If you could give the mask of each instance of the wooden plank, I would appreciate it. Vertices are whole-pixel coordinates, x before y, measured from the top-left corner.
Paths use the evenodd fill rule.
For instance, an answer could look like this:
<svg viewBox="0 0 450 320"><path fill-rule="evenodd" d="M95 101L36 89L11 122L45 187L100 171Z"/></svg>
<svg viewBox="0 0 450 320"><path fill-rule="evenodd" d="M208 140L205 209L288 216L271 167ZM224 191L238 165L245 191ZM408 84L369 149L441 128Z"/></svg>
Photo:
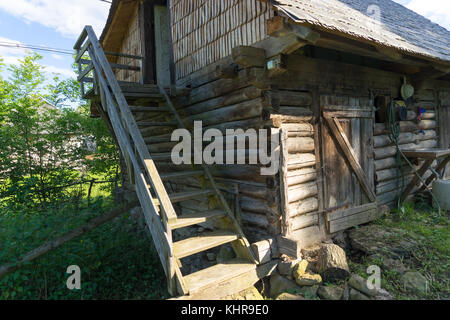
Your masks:
<svg viewBox="0 0 450 320"><path fill-rule="evenodd" d="M402 151L405 156L409 158L428 158L435 159L441 157L450 155L450 149L434 149L428 150L425 149L421 150L406 150Z"/></svg>
<svg viewBox="0 0 450 320"><path fill-rule="evenodd" d="M354 151L351 145L341 127L337 118L324 117L340 146L343 152L353 169L358 178L359 181L365 192L371 201L375 201L376 197L368 182L369 181L362 168L358 161Z"/></svg>
<svg viewBox="0 0 450 320"><path fill-rule="evenodd" d="M205 173L201 170L191 170L189 171L180 171L176 172L164 173L160 174L162 180L168 180L172 179L189 177L196 176L201 176Z"/></svg>
<svg viewBox="0 0 450 320"><path fill-rule="evenodd" d="M323 111L323 113L324 117L328 117L347 118L370 118L370 120L373 116L373 112L370 110L366 110L357 109L353 110L349 110L329 111Z"/></svg>
<svg viewBox="0 0 450 320"><path fill-rule="evenodd" d="M289 208L288 185L287 179L288 167L288 150L287 146L288 134L288 130L282 128L279 130L280 134L280 166L279 170L280 184L281 202L282 220L282 229L281 231L284 236L288 235L290 231L288 226L289 214Z"/></svg>
<svg viewBox="0 0 450 320"><path fill-rule="evenodd" d="M206 197L215 194L214 190L210 189L201 189L197 191L189 191L185 192L173 193L169 194L169 197L172 203L175 203L192 199L202 197Z"/></svg>
<svg viewBox="0 0 450 320"><path fill-rule="evenodd" d="M251 247L255 255L258 260L259 264L263 264L271 261L273 257L277 256L277 250L276 241L274 238L270 238L264 240L253 243L252 243Z"/></svg>
<svg viewBox="0 0 450 320"><path fill-rule="evenodd" d="M221 217L226 215L226 212L222 210L207 210L209 211L198 212L190 214L183 215L178 217L176 221L170 225L172 229L173 230L184 227L198 224L203 223L210 219L215 218Z"/></svg>
<svg viewBox="0 0 450 320"><path fill-rule="evenodd" d="M206 232L199 236L178 241L173 243L174 256L179 259L207 250L211 248L219 246L223 244L231 242L238 239L238 235L236 232L223 230L211 232Z"/></svg>
<svg viewBox="0 0 450 320"><path fill-rule="evenodd" d="M377 204L375 203L368 203L370 204L366 204L348 209L331 212L328 213L327 218L328 221L331 221L344 218L361 212L372 210L377 208Z"/></svg>
<svg viewBox="0 0 450 320"><path fill-rule="evenodd" d="M133 66L124 64L110 63L112 69L130 70L135 71L140 71L140 67L136 66Z"/></svg>
<svg viewBox="0 0 450 320"><path fill-rule="evenodd" d="M255 270L257 266L243 259L232 259L230 260L196 272L188 275L184 277L186 283L190 294L192 294L208 287L235 277L241 274L246 273L251 270Z"/></svg>
<svg viewBox="0 0 450 320"><path fill-rule="evenodd" d="M375 220L377 217L377 211L376 209L373 209L359 213L340 219L330 221L330 233L333 233L342 230L344 230L353 226L369 222Z"/></svg>
<svg viewBox="0 0 450 320"><path fill-rule="evenodd" d="M230 279L220 282L192 294L183 296L176 298L182 300L215 300L237 293L252 286L261 279L270 275L277 270L276 269L278 261L277 260L260 265L255 269L248 271Z"/></svg>
<svg viewBox="0 0 450 320"><path fill-rule="evenodd" d="M421 178L422 177L432 164L434 160L432 157L431 159L427 159L420 169L417 172L417 176L416 174L410 183L409 183L403 192L400 198L400 201L403 202L419 180L418 174Z"/></svg>

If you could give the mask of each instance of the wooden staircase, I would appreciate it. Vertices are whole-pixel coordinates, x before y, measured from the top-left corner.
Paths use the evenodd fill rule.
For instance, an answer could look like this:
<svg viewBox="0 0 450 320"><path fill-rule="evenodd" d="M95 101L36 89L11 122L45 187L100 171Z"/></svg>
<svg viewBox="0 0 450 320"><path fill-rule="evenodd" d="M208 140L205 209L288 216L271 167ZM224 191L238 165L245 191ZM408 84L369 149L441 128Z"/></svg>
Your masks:
<svg viewBox="0 0 450 320"><path fill-rule="evenodd" d="M155 85L141 85L118 82L111 66L119 66L108 61L95 34L90 26L86 26L76 44L77 55L76 60L79 64L82 91L85 96L100 96L101 104L110 121L130 173L134 177L133 181L143 210L146 221L168 280L168 288L171 295L178 296L200 297L202 292L216 298L220 297L216 290L223 290L223 295L242 290L253 284L242 279L256 279L257 263L248 241L222 193L217 186L207 166L202 165L179 171L167 171L160 174L159 164L164 165L171 161L171 149L174 143L170 139L171 132L176 128L185 128L184 124L165 90ZM207 251L207 250L230 243L236 254L236 258L189 274L181 274L181 259ZM207 222L215 221L219 228L173 242L173 231ZM218 204L209 209L182 215L177 214L174 208L174 204L193 199L203 200ZM201 187L183 192L170 192L170 182L192 178L197 178ZM85 84L92 84L86 92ZM212 197L214 201L207 201Z"/></svg>

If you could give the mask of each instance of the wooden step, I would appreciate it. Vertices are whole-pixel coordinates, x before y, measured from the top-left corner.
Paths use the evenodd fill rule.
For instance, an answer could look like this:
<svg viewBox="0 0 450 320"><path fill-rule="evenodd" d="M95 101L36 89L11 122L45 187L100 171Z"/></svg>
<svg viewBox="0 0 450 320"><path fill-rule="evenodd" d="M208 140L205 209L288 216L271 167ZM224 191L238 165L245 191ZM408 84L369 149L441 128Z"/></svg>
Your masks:
<svg viewBox="0 0 450 320"><path fill-rule="evenodd" d="M168 122L167 121L161 122L144 122L140 121L142 122L137 122L137 125L140 127L155 127L160 126L165 127L163 126L172 127L176 127L177 125L178 124L174 121Z"/></svg>
<svg viewBox="0 0 450 320"><path fill-rule="evenodd" d="M171 229L173 230L189 226L194 225L205 222L210 219L216 218L218 217L222 217L226 215L226 212L222 210L214 209L216 210L211 210L189 214L184 215L177 218L176 221L170 224Z"/></svg>
<svg viewBox="0 0 450 320"><path fill-rule="evenodd" d="M143 92L137 92L123 91L123 96L124 94L125 98L134 99L149 99L155 101L162 101L165 99L164 98L161 94L157 93Z"/></svg>
<svg viewBox="0 0 450 320"><path fill-rule="evenodd" d="M192 199L209 196L215 194L215 191L211 189L199 189L199 190L183 192L169 194L169 199L170 197L171 202L175 203Z"/></svg>
<svg viewBox="0 0 450 320"><path fill-rule="evenodd" d="M155 161L160 161L171 160L171 153L151 153L151 158Z"/></svg>
<svg viewBox="0 0 450 320"><path fill-rule="evenodd" d="M144 138L144 140L146 144L159 143L172 142L171 140L171 136L162 137L162 136L160 137L148 137Z"/></svg>
<svg viewBox="0 0 450 320"><path fill-rule="evenodd" d="M170 110L166 107L155 107L137 106L131 106L130 109L133 112L151 112L158 113L163 112L167 112Z"/></svg>
<svg viewBox="0 0 450 320"><path fill-rule="evenodd" d="M219 246L233 241L238 239L238 234L232 231L224 230L209 232L205 232L203 235L178 241L173 243L173 248L174 256L179 259L207 250L211 248Z"/></svg>
<svg viewBox="0 0 450 320"><path fill-rule="evenodd" d="M168 173L164 173L160 175L161 179L163 180L167 180L181 178L188 177L205 175L203 170L193 170L191 171L180 171Z"/></svg>
<svg viewBox="0 0 450 320"><path fill-rule="evenodd" d="M234 259L218 264L191 274L184 276L185 283L190 293L192 293L208 287L234 278L242 274L248 273L249 271L256 270L257 266L258 265L250 263L246 260L242 259Z"/></svg>

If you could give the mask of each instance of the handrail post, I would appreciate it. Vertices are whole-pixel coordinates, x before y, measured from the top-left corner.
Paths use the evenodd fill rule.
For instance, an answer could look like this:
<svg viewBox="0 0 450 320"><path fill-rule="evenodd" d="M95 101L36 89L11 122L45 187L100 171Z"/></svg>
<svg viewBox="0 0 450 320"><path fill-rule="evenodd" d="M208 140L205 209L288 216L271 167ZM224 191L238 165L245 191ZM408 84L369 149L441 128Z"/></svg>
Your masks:
<svg viewBox="0 0 450 320"><path fill-rule="evenodd" d="M120 148L129 161L127 165L135 174L135 187L156 247L167 276L169 291L175 295L177 290L176 281L179 276L172 247L172 235L170 223L177 218L174 209L154 163L140 132L119 84L91 26L86 26L76 45L77 53L76 59L78 63L86 50L91 58L94 74L94 85L98 86L103 107L108 114ZM145 177L146 177L152 186L151 190L159 201L160 210L159 214ZM143 164L145 174L141 171L139 161Z"/></svg>

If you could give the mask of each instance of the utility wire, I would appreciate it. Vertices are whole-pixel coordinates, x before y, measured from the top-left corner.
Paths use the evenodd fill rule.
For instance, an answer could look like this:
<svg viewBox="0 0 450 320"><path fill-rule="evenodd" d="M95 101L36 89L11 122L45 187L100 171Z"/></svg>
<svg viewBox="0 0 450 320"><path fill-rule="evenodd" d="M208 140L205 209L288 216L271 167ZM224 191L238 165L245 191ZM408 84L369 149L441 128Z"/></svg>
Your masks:
<svg viewBox="0 0 450 320"><path fill-rule="evenodd" d="M64 54L73 55L75 51L71 50L62 49L47 47L43 46L31 45L21 44L6 42L0 42L0 47L5 47L23 49L29 49L39 51L44 51L57 53Z"/></svg>

